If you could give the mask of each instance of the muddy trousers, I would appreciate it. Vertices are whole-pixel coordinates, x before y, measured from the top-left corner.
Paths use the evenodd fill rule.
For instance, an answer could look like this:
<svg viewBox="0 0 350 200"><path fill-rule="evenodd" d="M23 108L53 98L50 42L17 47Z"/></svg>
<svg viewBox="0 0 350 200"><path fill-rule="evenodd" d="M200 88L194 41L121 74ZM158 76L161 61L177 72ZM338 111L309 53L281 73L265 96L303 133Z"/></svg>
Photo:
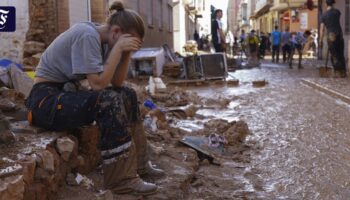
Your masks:
<svg viewBox="0 0 350 200"><path fill-rule="evenodd" d="M298 55L298 68L302 68L301 61L302 61L303 45L299 44L293 44L291 48L291 53L289 59L288 57L289 61L289 67L292 68L293 61L293 57L296 51Z"/></svg>
<svg viewBox="0 0 350 200"><path fill-rule="evenodd" d="M213 47L214 45L215 52L224 52L224 50L221 43L220 45L219 43L213 42Z"/></svg>
<svg viewBox="0 0 350 200"><path fill-rule="evenodd" d="M344 40L342 35L337 35L333 33L329 33L327 38L331 61L335 71L345 72L346 70L346 64L344 54Z"/></svg>
<svg viewBox="0 0 350 200"><path fill-rule="evenodd" d="M272 48L272 62L279 62L280 47L280 45L273 45Z"/></svg>
<svg viewBox="0 0 350 200"><path fill-rule="evenodd" d="M90 124L95 120L101 132L101 138L99 146L102 155L105 180L105 187L110 188L134 181L138 181L137 169L143 167L148 160L146 150L147 143L145 135L139 115L139 111L136 93L132 89L124 87L107 89L99 92L93 91L87 91L67 92L63 91L63 84L53 83L41 83L35 84L26 102L26 105L31 114L30 120L33 125L54 131L61 131L73 129L81 126Z"/></svg>
<svg viewBox="0 0 350 200"><path fill-rule="evenodd" d="M291 54L291 46L288 44L284 44L282 48L283 59L283 63L284 63L290 60Z"/></svg>

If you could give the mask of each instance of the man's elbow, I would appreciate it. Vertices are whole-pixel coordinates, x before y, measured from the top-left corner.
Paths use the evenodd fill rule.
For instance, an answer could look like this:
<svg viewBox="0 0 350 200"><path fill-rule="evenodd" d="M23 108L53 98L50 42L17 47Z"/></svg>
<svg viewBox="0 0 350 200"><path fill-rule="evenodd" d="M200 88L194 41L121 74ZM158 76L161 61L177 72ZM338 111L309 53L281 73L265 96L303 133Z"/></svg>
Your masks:
<svg viewBox="0 0 350 200"><path fill-rule="evenodd" d="M105 87L100 86L96 85L92 85L94 86L91 86L91 89L95 91L100 91L104 89Z"/></svg>
<svg viewBox="0 0 350 200"><path fill-rule="evenodd" d="M104 81L100 81L102 82L98 82L90 83L91 88L96 91L105 89L105 88L110 84Z"/></svg>
<svg viewBox="0 0 350 200"><path fill-rule="evenodd" d="M113 81L112 84L114 87L121 87L122 86L124 81L123 81L117 80L119 81Z"/></svg>

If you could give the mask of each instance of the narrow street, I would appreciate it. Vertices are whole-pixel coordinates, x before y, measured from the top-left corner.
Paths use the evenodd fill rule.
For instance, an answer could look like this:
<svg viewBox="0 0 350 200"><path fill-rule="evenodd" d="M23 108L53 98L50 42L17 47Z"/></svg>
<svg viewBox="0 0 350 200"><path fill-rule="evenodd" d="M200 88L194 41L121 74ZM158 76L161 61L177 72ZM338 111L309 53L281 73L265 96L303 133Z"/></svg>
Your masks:
<svg viewBox="0 0 350 200"><path fill-rule="evenodd" d="M223 170L220 176L226 183L219 182L219 188L223 187L227 189L216 194L221 194L223 198L274 199L346 199L350 195L349 191L350 161L349 150L350 138L348 138L350 110L348 105L302 84L300 79L318 76L314 67L308 67L302 70L290 69L285 66L269 64L262 64L262 69L244 70L238 71L232 74L244 84L238 88L219 89L214 92L221 96L239 97L234 101L233 108L218 113L217 117L224 116L229 118L236 117L245 120L248 124L252 134L247 140L247 143L254 144L250 152L244 152L250 155L249 163L239 163L245 167L238 169L231 169ZM257 79L266 79L269 83L265 88L253 89L248 82ZM231 186L239 185L238 189L230 191L227 179L231 179ZM199 93L205 95L213 92L208 90L200 90Z"/></svg>
<svg viewBox="0 0 350 200"><path fill-rule="evenodd" d="M125 0L0 0L0 200L276 200L350 200L350 0Z"/></svg>
<svg viewBox="0 0 350 200"><path fill-rule="evenodd" d="M171 161L172 157L186 147L175 147L175 149L169 150L172 143L166 140L155 145L167 144L163 146L171 154L163 155L158 163L168 172L167 177L159 180L154 180L160 187L158 194L144 198L149 199L315 199L319 200L346 199L350 194L349 190L350 162L349 149L350 139L347 135L350 128L347 120L350 116L350 108L348 104L329 96L301 83L302 79L319 81L317 69L313 66L309 66L302 70L290 69L285 65L279 64L273 64L266 60L260 68L239 70L229 75L240 80L240 85L236 87L217 86L207 87L190 87L186 89L197 92L199 96L206 98L215 96L219 99L230 99L229 105L221 109L199 109L195 119L180 123L179 127L188 130L204 126L198 116L205 121L209 119L242 120L247 122L251 133L244 142L245 149L232 154L228 151L220 160L221 166L217 166L201 162L191 176L190 185L184 190L178 190L182 187L176 185L177 181L173 174L189 173L187 171L179 172L182 167L178 167L176 161ZM82 194L93 197L93 193L89 194L86 190L69 187L63 190L61 199L79 200ZM252 86L251 81L264 79L269 82L265 87L257 88ZM115 199L138 199L140 198L130 195L114 196ZM99 181L100 175L94 173L88 177ZM73 193L80 194L75 197L71 195ZM328 81L336 82L334 78Z"/></svg>

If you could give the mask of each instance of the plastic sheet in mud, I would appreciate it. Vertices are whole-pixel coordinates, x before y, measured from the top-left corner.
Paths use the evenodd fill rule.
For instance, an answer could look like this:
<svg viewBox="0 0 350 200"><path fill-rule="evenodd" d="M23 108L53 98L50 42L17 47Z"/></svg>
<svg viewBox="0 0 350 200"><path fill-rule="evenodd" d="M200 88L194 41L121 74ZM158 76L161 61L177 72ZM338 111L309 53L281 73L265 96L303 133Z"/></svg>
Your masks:
<svg viewBox="0 0 350 200"><path fill-rule="evenodd" d="M210 147L208 146L209 142L209 140L207 137L201 136L186 136L179 142L197 151L198 156L200 160L208 159L208 161L212 164L217 164L217 162L215 160L215 155L220 154L222 153L224 149L223 146L220 145L216 147Z"/></svg>

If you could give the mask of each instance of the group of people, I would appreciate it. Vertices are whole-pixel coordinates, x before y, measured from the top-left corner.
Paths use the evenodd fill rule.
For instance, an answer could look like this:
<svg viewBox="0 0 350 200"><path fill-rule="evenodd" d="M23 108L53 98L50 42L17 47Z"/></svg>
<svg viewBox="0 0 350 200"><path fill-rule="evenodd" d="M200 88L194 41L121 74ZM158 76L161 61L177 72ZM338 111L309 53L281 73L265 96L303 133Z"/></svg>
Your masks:
<svg viewBox="0 0 350 200"><path fill-rule="evenodd" d="M274 31L270 34L270 33L264 34L266 33L261 32L257 34L255 30L251 30L247 35L243 29L241 32L240 41L241 49L241 53L246 54L248 58L248 62L254 64L259 64L259 59L264 59L267 50L268 51L272 52L272 62L279 62L279 56L281 49L283 53L283 61L284 63L288 62L290 67L292 67L293 56L295 52L298 52L299 58L299 63L298 67L302 69L301 62L304 46L308 42L313 42L310 31L305 31L304 33L298 32L289 33L289 28L285 28L285 32L282 33L278 31L278 27L276 26Z"/></svg>
<svg viewBox="0 0 350 200"><path fill-rule="evenodd" d="M304 32L291 32L289 31L289 27L286 27L284 32L280 32L278 29L278 26L276 26L274 31L271 33L272 49L272 62L274 62L278 63L279 61L280 50L282 50L282 53L283 63L289 63L289 67L292 68L292 64L293 58L294 53L297 52L299 56L298 67L300 70L302 67L301 63L304 47L304 45L309 42L313 42L313 38L309 37L313 34L308 30Z"/></svg>
<svg viewBox="0 0 350 200"><path fill-rule="evenodd" d="M245 54L248 58L248 62L254 65L259 65L259 59L264 59L265 53L267 51L271 51L272 55L272 62L278 63L280 59L280 51L282 51L282 55L283 63L288 63L290 68L292 68L293 58L296 51L299 57L298 62L298 69L304 68L301 63L304 51L314 47L314 51L318 51L317 46L322 48L325 29L327 29L327 40L328 46L327 61L330 53L330 59L333 65L335 77L346 77L346 64L344 54L344 41L342 29L340 23L340 18L341 12L333 7L335 0L326 0L327 8L321 19L320 35L319 44L317 42L317 36L313 35L309 30L302 32L290 32L289 27L285 28L284 32L279 31L279 27L275 25L273 33L258 33L254 30L252 30L247 34L242 29L238 45L237 39L239 38L235 37L233 47L234 48L240 44L240 55ZM222 24L220 20L222 17L222 10L219 9L215 11L215 18L212 23L212 41L216 52L224 52L226 49L225 37L222 28Z"/></svg>

